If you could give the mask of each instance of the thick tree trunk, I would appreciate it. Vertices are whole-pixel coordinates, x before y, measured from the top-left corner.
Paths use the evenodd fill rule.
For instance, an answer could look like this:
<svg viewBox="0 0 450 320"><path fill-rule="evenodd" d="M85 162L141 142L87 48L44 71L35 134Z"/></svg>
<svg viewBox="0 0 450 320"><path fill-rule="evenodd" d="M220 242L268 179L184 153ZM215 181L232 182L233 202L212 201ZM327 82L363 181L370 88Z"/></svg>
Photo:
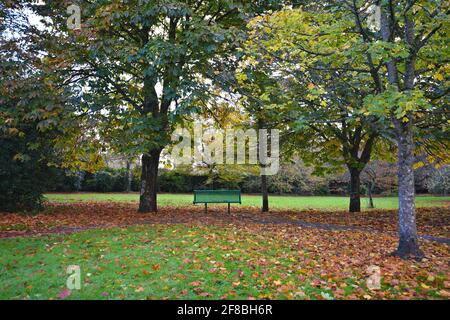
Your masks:
<svg viewBox="0 0 450 320"><path fill-rule="evenodd" d="M417 233L415 213L415 197L413 164L414 158L413 123L413 116L409 112L406 117L407 122L402 122L406 118L401 119L397 119L396 115L392 113L392 119L395 127L398 150L398 160L397 164L398 170L399 221L399 244L398 248L394 254L406 259L411 258L419 259L423 257L423 254L419 247ZM417 51L414 22L405 14L404 40L410 45L410 54L405 61L405 69L403 73L405 91L413 91L415 84L415 63ZM381 18L381 32L383 40L391 43L393 39L393 32L391 22L392 18L387 7L382 7ZM392 59L386 63L388 75L389 84L395 86L400 90L399 74L396 60Z"/></svg>
<svg viewBox="0 0 450 320"><path fill-rule="evenodd" d="M262 212L269 212L269 203L268 194L267 177L266 175L262 175L261 178L261 185L262 203Z"/></svg>
<svg viewBox="0 0 450 320"><path fill-rule="evenodd" d="M348 170L350 171L350 202L349 211L352 212L359 212L361 211L360 190L360 170L352 168L352 169Z"/></svg>
<svg viewBox="0 0 450 320"><path fill-rule="evenodd" d="M161 150L152 150L150 153L142 155L142 162L141 185L139 211L140 212L144 213L149 212L157 212L157 183L158 169L160 157Z"/></svg>
<svg viewBox="0 0 450 320"><path fill-rule="evenodd" d="M411 117L409 122L405 123L397 119L395 121L398 149L398 160L397 164L398 170L398 185L399 207L399 246L394 254L405 259L420 259L424 257L423 253L420 249L418 239L416 223L415 200L414 177L413 165L414 161L414 147Z"/></svg>

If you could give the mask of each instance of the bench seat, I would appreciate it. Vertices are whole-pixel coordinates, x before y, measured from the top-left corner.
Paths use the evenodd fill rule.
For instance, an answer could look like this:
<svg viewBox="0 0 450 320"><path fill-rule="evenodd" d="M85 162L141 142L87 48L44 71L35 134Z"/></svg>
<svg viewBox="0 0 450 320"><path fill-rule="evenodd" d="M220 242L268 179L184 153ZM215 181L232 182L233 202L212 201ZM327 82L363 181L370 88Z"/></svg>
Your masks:
<svg viewBox="0 0 450 320"><path fill-rule="evenodd" d="M205 212L207 212L207 207L208 203L215 203L213 204L222 203L228 203L228 213L230 213L230 203L237 203L241 204L241 190L194 190L194 199L193 204L205 204Z"/></svg>

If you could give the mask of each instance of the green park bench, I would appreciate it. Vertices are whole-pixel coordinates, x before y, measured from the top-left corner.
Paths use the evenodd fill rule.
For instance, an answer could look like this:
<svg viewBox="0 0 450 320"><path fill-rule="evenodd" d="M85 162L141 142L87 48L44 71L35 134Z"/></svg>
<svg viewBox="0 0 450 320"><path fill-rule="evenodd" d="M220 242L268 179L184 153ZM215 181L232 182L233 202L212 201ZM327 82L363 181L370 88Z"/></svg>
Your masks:
<svg viewBox="0 0 450 320"><path fill-rule="evenodd" d="M194 190L194 199L193 204L205 204L205 213L207 213L207 207L208 203L228 203L228 213L230 213L230 203L237 203L241 204L241 190Z"/></svg>

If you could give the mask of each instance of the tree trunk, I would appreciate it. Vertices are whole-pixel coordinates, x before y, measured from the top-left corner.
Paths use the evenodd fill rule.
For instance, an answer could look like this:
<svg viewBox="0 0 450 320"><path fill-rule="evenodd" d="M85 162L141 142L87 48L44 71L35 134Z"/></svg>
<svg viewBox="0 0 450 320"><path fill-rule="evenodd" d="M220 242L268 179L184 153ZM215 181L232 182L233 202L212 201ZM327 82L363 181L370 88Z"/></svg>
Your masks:
<svg viewBox="0 0 450 320"><path fill-rule="evenodd" d="M410 111L406 116L407 122L403 122L404 118L399 120L393 112L392 117L392 121L395 127L398 152L398 160L397 164L398 172L399 221L399 236L400 236L398 248L394 254L405 259L409 258L418 259L422 258L423 254L419 247L417 233L415 214L415 201L414 178L413 166L414 158L413 123L413 117ZM404 82L404 91L413 91L415 84L415 64L417 49L415 45L416 41L414 34L414 22L405 14L404 39L411 47L409 56L405 59ZM382 7L381 18L381 32L383 41L392 42L393 35L389 18L389 11L387 7ZM388 74L388 80L390 85L395 85L400 92L401 87L399 80L399 74L395 58L386 63Z"/></svg>
<svg viewBox="0 0 450 320"><path fill-rule="evenodd" d="M374 207L373 199L372 196L373 182L369 182L367 187L368 189L369 206L369 208L373 209Z"/></svg>
<svg viewBox="0 0 450 320"><path fill-rule="evenodd" d="M266 163L267 158L266 157L266 152L268 144L267 138L259 141L258 154L261 178L261 184L262 206L262 212L269 212L268 188L267 183L267 176L265 173L264 167ZM265 128L265 123L262 119L258 119L258 129L261 130Z"/></svg>
<svg viewBox="0 0 450 320"><path fill-rule="evenodd" d="M144 213L149 212L157 212L157 183L158 169L160 157L161 150L152 150L150 153L142 155L142 162L141 185L139 211L140 212Z"/></svg>
<svg viewBox="0 0 450 320"><path fill-rule="evenodd" d="M267 177L266 175L262 175L261 178L261 185L262 203L262 212L269 212L269 205L268 192L267 181Z"/></svg>
<svg viewBox="0 0 450 320"><path fill-rule="evenodd" d="M352 212L361 212L360 190L360 170L352 168L348 171L350 171L350 202L349 211Z"/></svg>
<svg viewBox="0 0 450 320"><path fill-rule="evenodd" d="M414 175L413 167L414 159L414 147L411 116L409 120L406 124L400 119L395 119L396 134L396 138L398 146L398 160L397 164L398 170L398 186L399 208L399 246L394 254L404 259L420 259L425 257L419 246L416 223L415 202Z"/></svg>

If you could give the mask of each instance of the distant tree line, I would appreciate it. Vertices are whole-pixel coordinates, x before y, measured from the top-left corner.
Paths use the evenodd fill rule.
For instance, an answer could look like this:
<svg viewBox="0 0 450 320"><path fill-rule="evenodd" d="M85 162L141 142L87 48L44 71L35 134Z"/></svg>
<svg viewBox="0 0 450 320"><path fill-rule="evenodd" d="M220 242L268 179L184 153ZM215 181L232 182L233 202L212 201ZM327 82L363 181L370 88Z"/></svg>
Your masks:
<svg viewBox="0 0 450 320"><path fill-rule="evenodd" d="M47 179L46 192L124 192L128 191L139 192L140 188L140 173L141 168L138 166L131 169L131 179L128 178L128 172L126 168L117 169L113 168L108 168L92 173L83 171L73 172L55 168L47 172ZM301 163L283 164L278 175L268 177L268 191L273 194L316 195L348 195L350 191L350 176L348 172L330 174L318 177L312 174L312 170ZM219 175L214 176L188 173L182 170L173 170L161 169L158 178L159 192L176 193L188 193L196 189L239 189L246 193L259 193L261 189L261 180L259 176L244 174L230 178ZM362 174L362 180L361 195L370 194L384 196L395 195L397 191L396 168L393 163L373 161ZM445 194L450 194L450 168L444 167L438 169L428 166L416 170L416 193Z"/></svg>

